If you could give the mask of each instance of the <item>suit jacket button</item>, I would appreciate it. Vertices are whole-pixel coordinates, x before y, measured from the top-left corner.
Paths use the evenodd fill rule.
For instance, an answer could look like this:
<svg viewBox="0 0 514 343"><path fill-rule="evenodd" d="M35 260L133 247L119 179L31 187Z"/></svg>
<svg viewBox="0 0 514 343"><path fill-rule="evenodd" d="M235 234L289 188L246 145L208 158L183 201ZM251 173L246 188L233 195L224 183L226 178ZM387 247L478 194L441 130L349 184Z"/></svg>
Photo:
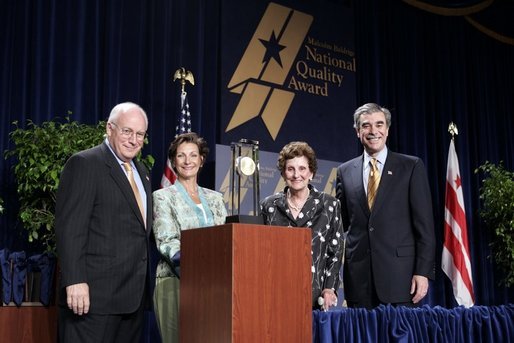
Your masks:
<svg viewBox="0 0 514 343"><path fill-rule="evenodd" d="M374 230L373 226L372 228L371 226L369 229L370 232L373 232Z"/></svg>

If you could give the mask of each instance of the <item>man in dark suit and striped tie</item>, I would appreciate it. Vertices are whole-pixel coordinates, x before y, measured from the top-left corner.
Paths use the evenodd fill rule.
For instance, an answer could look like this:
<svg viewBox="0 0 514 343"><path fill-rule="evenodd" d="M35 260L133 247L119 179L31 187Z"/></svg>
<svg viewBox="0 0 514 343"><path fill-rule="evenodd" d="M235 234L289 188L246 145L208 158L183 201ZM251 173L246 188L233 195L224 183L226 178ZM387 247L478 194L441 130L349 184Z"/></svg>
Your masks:
<svg viewBox="0 0 514 343"><path fill-rule="evenodd" d="M358 137L364 147L364 154L338 167L336 189L337 197L341 203L344 229L347 233L344 269L343 274L345 298L349 307L364 307L370 309L381 304L415 306L428 294L429 280L435 278L435 239L431 197L428 180L423 162L419 158L396 153L387 149L386 142L391 121L391 113L385 108L373 103L368 103L358 108L354 114L354 126Z"/></svg>
<svg viewBox="0 0 514 343"><path fill-rule="evenodd" d="M94 148L77 153L68 160L63 170L57 195L56 214L56 226L57 248L61 269L59 312L59 342L140 342L145 304L149 304L149 237L152 224L152 206L151 187L148 170L135 158L143 146L149 121L143 109L134 103L121 103L112 108L107 124L105 141Z"/></svg>

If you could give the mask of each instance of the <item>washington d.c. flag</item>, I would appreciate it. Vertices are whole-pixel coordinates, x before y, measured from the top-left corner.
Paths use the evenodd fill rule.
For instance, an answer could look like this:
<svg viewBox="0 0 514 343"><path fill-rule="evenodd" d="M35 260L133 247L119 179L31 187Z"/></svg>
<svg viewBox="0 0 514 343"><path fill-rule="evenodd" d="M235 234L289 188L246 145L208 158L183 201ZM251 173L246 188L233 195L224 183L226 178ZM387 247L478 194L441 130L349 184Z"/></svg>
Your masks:
<svg viewBox="0 0 514 343"><path fill-rule="evenodd" d="M452 282L453 292L455 298L458 304L467 307L473 306L475 301L473 289L472 274L464 201L458 159L455 149L454 141L452 137L450 144L448 157L446 181L445 208L444 241L442 256L442 269Z"/></svg>

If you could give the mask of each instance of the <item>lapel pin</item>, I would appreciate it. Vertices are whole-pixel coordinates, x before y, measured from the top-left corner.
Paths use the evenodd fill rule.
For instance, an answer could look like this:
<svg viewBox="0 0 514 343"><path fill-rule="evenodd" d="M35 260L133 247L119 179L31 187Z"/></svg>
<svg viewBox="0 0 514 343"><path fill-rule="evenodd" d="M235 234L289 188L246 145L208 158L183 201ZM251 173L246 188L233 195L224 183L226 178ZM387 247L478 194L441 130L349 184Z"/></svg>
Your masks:
<svg viewBox="0 0 514 343"><path fill-rule="evenodd" d="M389 175L393 175L392 171L388 171L387 174Z"/></svg>

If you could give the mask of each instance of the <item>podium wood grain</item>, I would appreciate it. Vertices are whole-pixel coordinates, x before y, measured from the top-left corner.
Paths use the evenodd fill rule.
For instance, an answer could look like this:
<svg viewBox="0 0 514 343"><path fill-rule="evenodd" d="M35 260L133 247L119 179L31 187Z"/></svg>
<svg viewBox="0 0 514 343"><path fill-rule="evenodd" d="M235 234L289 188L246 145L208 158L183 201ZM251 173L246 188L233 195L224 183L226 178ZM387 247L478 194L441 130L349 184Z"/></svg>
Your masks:
<svg viewBox="0 0 514 343"><path fill-rule="evenodd" d="M57 338L57 310L56 306L45 307L41 306L23 306L19 307L13 306L4 306L0 308L0 341L5 342L30 343L36 343L56 342Z"/></svg>
<svg viewBox="0 0 514 343"><path fill-rule="evenodd" d="M188 343L201 342L232 342L236 343L261 342L312 342L311 273L311 230L303 228L293 228L234 223L214 227L194 229L182 232L181 245L180 341Z"/></svg>

